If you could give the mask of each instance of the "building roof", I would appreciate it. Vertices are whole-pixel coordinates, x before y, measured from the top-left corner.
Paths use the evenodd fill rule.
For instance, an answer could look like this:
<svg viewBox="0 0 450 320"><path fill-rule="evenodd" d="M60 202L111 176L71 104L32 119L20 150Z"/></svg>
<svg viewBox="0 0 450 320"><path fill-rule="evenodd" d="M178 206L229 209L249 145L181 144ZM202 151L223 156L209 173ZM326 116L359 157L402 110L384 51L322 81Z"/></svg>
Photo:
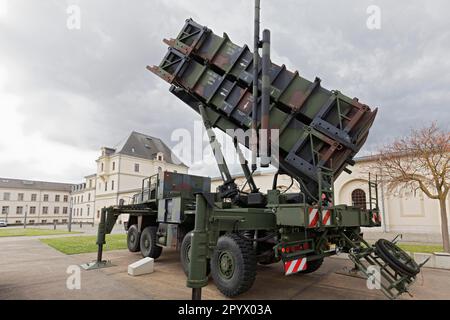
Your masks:
<svg viewBox="0 0 450 320"><path fill-rule="evenodd" d="M38 181L26 180L16 179L4 178L0 178L0 188L23 189L53 191L70 192L72 188L73 184L61 183L50 182Z"/></svg>
<svg viewBox="0 0 450 320"><path fill-rule="evenodd" d="M173 154L171 150L161 139L133 131L124 144L116 149L118 154L128 155L129 156L152 160L156 158L158 153L162 153L164 157L164 161L173 164L182 166L187 167L184 163Z"/></svg>

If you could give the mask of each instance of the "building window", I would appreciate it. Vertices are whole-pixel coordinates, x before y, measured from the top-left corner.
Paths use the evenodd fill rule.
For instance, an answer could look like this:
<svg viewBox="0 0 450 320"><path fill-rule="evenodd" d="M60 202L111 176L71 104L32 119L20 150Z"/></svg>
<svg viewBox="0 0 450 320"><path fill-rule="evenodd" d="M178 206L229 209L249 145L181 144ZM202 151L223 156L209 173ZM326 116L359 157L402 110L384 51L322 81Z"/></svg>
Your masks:
<svg viewBox="0 0 450 320"><path fill-rule="evenodd" d="M67 223L67 219L62 219L62 223L65 224Z"/></svg>
<svg viewBox="0 0 450 320"><path fill-rule="evenodd" d="M139 164L135 164L134 166L134 170L135 172L139 172L140 171L140 167Z"/></svg>
<svg viewBox="0 0 450 320"><path fill-rule="evenodd" d="M107 190L108 184L109 183L105 182L105 193Z"/></svg>
<svg viewBox="0 0 450 320"><path fill-rule="evenodd" d="M114 188L115 182L116 181L112 180L111 185L111 190L114 191Z"/></svg>
<svg viewBox="0 0 450 320"><path fill-rule="evenodd" d="M55 224L59 223L59 220L58 219L54 219L53 222L53 223L57 223Z"/></svg>
<svg viewBox="0 0 450 320"><path fill-rule="evenodd" d="M55 195L55 202L59 202L60 200L60 195Z"/></svg>
<svg viewBox="0 0 450 320"><path fill-rule="evenodd" d="M59 207L55 207L54 210L54 214L59 214L60 210L59 211L60 208Z"/></svg>
<svg viewBox="0 0 450 320"><path fill-rule="evenodd" d="M76 211L76 216L79 216L79 208L77 208Z"/></svg>
<svg viewBox="0 0 450 320"><path fill-rule="evenodd" d="M367 208L366 197L366 193L361 189L357 189L353 191L351 196L352 198L352 205L359 208L363 210L366 210Z"/></svg>
<svg viewBox="0 0 450 320"><path fill-rule="evenodd" d="M90 209L88 206L87 211L87 215L89 218L90 214Z"/></svg>
<svg viewBox="0 0 450 320"><path fill-rule="evenodd" d="M105 171L104 170L104 163L101 163L101 172Z"/></svg>
<svg viewBox="0 0 450 320"><path fill-rule="evenodd" d="M115 171L115 168L116 166L114 161L112 164L112 170Z"/></svg>
<svg viewBox="0 0 450 320"><path fill-rule="evenodd" d="M3 206L2 209L2 214L6 214L5 215L9 214L9 206Z"/></svg>
<svg viewBox="0 0 450 320"><path fill-rule="evenodd" d="M63 207L63 214L67 214L68 212L68 207Z"/></svg>
<svg viewBox="0 0 450 320"><path fill-rule="evenodd" d="M101 218L100 217L100 212L98 209L97 214L97 219Z"/></svg>
<svg viewBox="0 0 450 320"><path fill-rule="evenodd" d="M22 206L18 206L16 209L16 214L23 214L23 207Z"/></svg>
<svg viewBox="0 0 450 320"><path fill-rule="evenodd" d="M81 196L81 203L85 202L84 201L84 196Z"/></svg>
<svg viewBox="0 0 450 320"><path fill-rule="evenodd" d="M92 194L88 193L88 201L92 200L91 199L91 195Z"/></svg>
<svg viewBox="0 0 450 320"><path fill-rule="evenodd" d="M31 196L31 200L32 202L36 202L37 200L37 194L32 194Z"/></svg>
<svg viewBox="0 0 450 320"><path fill-rule="evenodd" d="M81 208L80 211L80 216L84 215L83 214L83 208Z"/></svg>
<svg viewBox="0 0 450 320"><path fill-rule="evenodd" d="M29 220L29 224L34 224L35 222L35 220Z"/></svg>
<svg viewBox="0 0 450 320"><path fill-rule="evenodd" d="M10 193L6 192L5 192L3 196L3 200L5 201L9 201L10 199Z"/></svg>
<svg viewBox="0 0 450 320"><path fill-rule="evenodd" d="M42 209L42 213L44 214L48 214L48 207L44 206Z"/></svg>
<svg viewBox="0 0 450 320"><path fill-rule="evenodd" d="M16 219L15 224L22 224L22 221L21 220L17 220Z"/></svg>
<svg viewBox="0 0 450 320"><path fill-rule="evenodd" d="M68 195L64 195L63 201L66 202L68 202Z"/></svg>
<svg viewBox="0 0 450 320"><path fill-rule="evenodd" d="M47 222L47 220L43 219L45 220L41 220L42 225L43 224L46 224Z"/></svg>
<svg viewBox="0 0 450 320"><path fill-rule="evenodd" d="M30 207L30 212L28 212L32 215L36 214L36 208L37 207L34 206Z"/></svg>
<svg viewBox="0 0 450 320"><path fill-rule="evenodd" d="M44 202L48 202L49 200L49 195L48 194L44 194L43 202L44 200Z"/></svg>
<svg viewBox="0 0 450 320"><path fill-rule="evenodd" d="M19 193L18 196L18 201L24 201L24 194L23 193Z"/></svg>

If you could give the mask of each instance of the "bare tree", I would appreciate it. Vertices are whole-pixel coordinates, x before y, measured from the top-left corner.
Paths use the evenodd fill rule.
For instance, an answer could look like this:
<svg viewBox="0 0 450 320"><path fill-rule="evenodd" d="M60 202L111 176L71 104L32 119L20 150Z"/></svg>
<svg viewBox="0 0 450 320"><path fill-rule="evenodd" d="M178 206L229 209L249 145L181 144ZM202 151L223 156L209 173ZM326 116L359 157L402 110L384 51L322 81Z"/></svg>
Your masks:
<svg viewBox="0 0 450 320"><path fill-rule="evenodd" d="M381 169L383 180L387 183L389 190L408 188L414 192L419 189L429 198L439 201L440 206L441 228L444 251L450 253L450 247L448 223L447 210L447 205L446 201L450 190L450 132L439 129L435 122L432 125L418 130L412 130L409 136L396 140L392 143L383 147L378 158L377 166Z"/></svg>

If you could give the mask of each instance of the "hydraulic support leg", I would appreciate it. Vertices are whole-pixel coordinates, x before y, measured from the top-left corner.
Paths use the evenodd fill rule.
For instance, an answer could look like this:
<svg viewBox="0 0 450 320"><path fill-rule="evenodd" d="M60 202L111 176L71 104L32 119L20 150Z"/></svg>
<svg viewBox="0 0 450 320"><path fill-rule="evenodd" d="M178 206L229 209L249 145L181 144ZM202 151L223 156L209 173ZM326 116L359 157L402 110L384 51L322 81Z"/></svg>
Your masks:
<svg viewBox="0 0 450 320"><path fill-rule="evenodd" d="M106 225L107 209L103 208L101 211L100 223L99 224L97 237L97 241L96 243L98 247L97 256L97 261L81 265L82 268L86 270L93 270L97 269L106 268L113 266L111 262L109 261L102 260L103 251L103 247L106 243L107 223Z"/></svg>
<svg viewBox="0 0 450 320"><path fill-rule="evenodd" d="M207 285L208 281L207 272L208 236L206 231L206 227L208 219L208 206L204 194L197 194L196 199L196 204L195 227L192 238L191 249L191 254L189 264L189 274L187 282L187 287L192 288L192 300L201 300L201 288Z"/></svg>

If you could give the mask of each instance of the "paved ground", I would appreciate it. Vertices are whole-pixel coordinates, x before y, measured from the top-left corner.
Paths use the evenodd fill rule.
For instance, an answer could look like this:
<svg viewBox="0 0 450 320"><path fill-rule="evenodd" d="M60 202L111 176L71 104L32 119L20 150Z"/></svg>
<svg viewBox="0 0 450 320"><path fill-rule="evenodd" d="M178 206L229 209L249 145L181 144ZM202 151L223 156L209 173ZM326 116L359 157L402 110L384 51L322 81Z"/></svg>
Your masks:
<svg viewBox="0 0 450 320"><path fill-rule="evenodd" d="M37 238L2 238L0 242L0 300L7 299L190 299L190 290L185 287L185 278L178 260L178 253L170 250L164 253L155 265L155 270L153 274L134 278L127 275L127 265L140 259L140 255L123 251L105 252L105 258L111 259L116 266L108 269L81 272L81 290L70 291L66 288L67 266L78 265L95 259L95 254L87 254L67 256L43 244ZM288 277L282 275L282 265L259 266L257 279L252 289L238 298L243 299L386 299L380 292L368 290L364 280L335 273L351 266L348 260L330 258L326 260L322 268L314 274L300 276L296 275ZM412 291L415 297L406 296L402 299L450 299L450 271L431 269L424 269L423 278L420 276ZM224 299L211 282L203 291L203 299Z"/></svg>

